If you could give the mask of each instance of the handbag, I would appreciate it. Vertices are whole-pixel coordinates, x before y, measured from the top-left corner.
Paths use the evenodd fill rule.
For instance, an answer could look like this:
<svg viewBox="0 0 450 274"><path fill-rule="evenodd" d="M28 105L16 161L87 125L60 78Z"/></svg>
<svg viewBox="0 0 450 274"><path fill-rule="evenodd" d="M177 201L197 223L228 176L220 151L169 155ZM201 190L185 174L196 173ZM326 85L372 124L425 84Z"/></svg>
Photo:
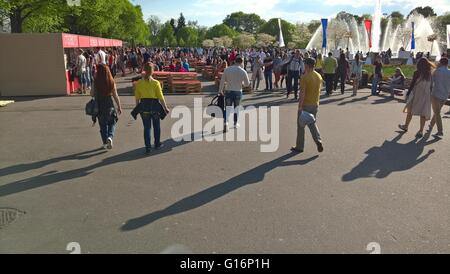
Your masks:
<svg viewBox="0 0 450 274"><path fill-rule="evenodd" d="M99 112L99 107L97 102L94 97L86 104L85 111L86 115L94 117L98 116Z"/></svg>
<svg viewBox="0 0 450 274"><path fill-rule="evenodd" d="M206 114L211 117L215 118L216 116L216 112L217 108L221 109L222 111L222 116L224 116L225 102L225 97L222 95L217 95L212 99L211 103L207 106L206 110Z"/></svg>

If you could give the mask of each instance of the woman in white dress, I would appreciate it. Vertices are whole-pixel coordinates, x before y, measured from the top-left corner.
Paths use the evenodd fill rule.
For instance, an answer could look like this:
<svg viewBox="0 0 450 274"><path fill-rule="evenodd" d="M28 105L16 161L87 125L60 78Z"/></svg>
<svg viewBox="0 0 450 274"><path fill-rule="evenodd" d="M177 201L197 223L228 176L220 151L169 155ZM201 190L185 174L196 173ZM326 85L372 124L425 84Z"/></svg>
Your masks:
<svg viewBox="0 0 450 274"><path fill-rule="evenodd" d="M417 134L416 133L416 138L422 138L424 129L425 123L431 119L431 99L432 77L432 71L435 66L425 58L421 58L417 64L417 69L415 73L409 90L407 96L407 102L405 107L404 112L407 113L406 121L404 125L399 125L399 128L404 131L407 132L411 121L413 116L420 116L420 128Z"/></svg>

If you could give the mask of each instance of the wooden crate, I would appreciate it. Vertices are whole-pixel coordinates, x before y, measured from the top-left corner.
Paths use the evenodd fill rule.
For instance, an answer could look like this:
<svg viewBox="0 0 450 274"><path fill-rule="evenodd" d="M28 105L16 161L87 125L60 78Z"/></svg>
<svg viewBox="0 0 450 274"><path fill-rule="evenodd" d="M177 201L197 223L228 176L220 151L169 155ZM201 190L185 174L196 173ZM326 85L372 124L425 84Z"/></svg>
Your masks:
<svg viewBox="0 0 450 274"><path fill-rule="evenodd" d="M170 91L170 92L175 93L182 93L186 94L193 93L201 93L201 82L197 80L175 80L171 82Z"/></svg>
<svg viewBox="0 0 450 274"><path fill-rule="evenodd" d="M210 80L214 80L215 78L215 70L213 66L205 66L202 73L203 78Z"/></svg>

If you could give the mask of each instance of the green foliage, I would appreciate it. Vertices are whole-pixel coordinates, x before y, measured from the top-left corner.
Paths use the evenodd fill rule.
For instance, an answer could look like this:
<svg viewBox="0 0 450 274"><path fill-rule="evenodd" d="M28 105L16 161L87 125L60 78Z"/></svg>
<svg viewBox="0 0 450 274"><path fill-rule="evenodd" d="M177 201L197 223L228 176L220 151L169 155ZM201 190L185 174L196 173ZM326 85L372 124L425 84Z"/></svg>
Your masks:
<svg viewBox="0 0 450 274"><path fill-rule="evenodd" d="M163 26L160 32L159 37L158 43L161 47L162 46L168 47L166 46L172 46L170 47L176 46L177 41L176 40L175 34L172 25L171 26L170 22L166 22Z"/></svg>
<svg viewBox="0 0 450 274"><path fill-rule="evenodd" d="M307 26L308 29L311 34L314 34L317 29L321 26L321 21L317 20L312 20L314 21L309 22Z"/></svg>
<svg viewBox="0 0 450 274"><path fill-rule="evenodd" d="M178 32L179 42L179 46L183 46L191 47L198 46L198 32L195 28L191 27L182 27ZM182 45L182 40L184 44L185 45Z"/></svg>
<svg viewBox="0 0 450 274"><path fill-rule="evenodd" d="M265 33L273 36L278 38L279 36L279 29L278 18L273 18L263 25L261 27L259 30L259 33ZM281 24L285 43L288 43L293 41L293 37L295 34L296 30L296 26L284 20L281 20Z"/></svg>
<svg viewBox="0 0 450 274"><path fill-rule="evenodd" d="M450 25L450 12L449 12L437 17L435 23L438 34L441 38L443 42L444 41L446 40L446 26L449 25Z"/></svg>
<svg viewBox="0 0 450 274"><path fill-rule="evenodd" d="M206 34L206 38L209 39L225 36L231 37L232 38L236 36L237 34L237 32L231 29L231 28L224 24L218 24L209 29Z"/></svg>
<svg viewBox="0 0 450 274"><path fill-rule="evenodd" d="M260 16L253 13L252 14L248 14L241 12L236 12L227 16L223 21L223 23L235 31L240 32L247 32L252 34L256 34L257 31L260 26L266 22L260 17Z"/></svg>

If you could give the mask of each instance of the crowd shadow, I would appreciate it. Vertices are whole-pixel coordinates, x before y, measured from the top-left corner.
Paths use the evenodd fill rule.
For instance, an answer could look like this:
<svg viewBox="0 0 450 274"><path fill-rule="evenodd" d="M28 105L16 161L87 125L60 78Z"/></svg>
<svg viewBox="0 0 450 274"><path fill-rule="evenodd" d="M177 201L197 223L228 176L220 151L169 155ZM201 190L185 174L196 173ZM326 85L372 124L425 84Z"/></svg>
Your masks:
<svg viewBox="0 0 450 274"><path fill-rule="evenodd" d="M425 150L426 146L430 145L439 141L438 137L428 142L431 133L426 133L424 137L420 139L415 139L405 144L397 143L402 138L403 133L398 131L398 135L391 141L387 140L379 147L372 147L365 153L367 154L366 158L362 161L348 173L342 176L342 181L349 182L362 178L372 178L383 179L395 172L405 171L413 168L426 160L436 151L430 150L423 154Z"/></svg>
<svg viewBox="0 0 450 274"><path fill-rule="evenodd" d="M264 178L266 174L276 168L284 166L301 165L305 165L317 159L318 155L304 160L289 161L285 161L297 155L294 153L290 153L254 168L214 186L178 201L164 209L153 212L143 216L128 220L120 229L125 232L135 230L143 227L163 218L192 210L205 205L243 187L261 182Z"/></svg>
<svg viewBox="0 0 450 274"><path fill-rule="evenodd" d="M57 171L51 171L29 178L5 184L6 185L0 185L0 197L11 195L38 188L75 179L84 177L92 174L95 170L106 166L138 160L170 152L177 147L193 142L195 133L192 133L189 140L186 135L183 141L177 142L172 139L163 142L164 146L161 150L154 151L149 155L144 154L144 149L142 148L137 149L106 158L99 162L85 167L61 172ZM52 160L46 160L44 161L27 164L34 169L65 160L70 160L77 159L82 160L83 155L81 152L79 155L56 158ZM11 174L18 171L24 171L23 168L27 166L26 164L24 165L19 165L4 169ZM87 158L97 156L102 153L91 155L84 156Z"/></svg>

